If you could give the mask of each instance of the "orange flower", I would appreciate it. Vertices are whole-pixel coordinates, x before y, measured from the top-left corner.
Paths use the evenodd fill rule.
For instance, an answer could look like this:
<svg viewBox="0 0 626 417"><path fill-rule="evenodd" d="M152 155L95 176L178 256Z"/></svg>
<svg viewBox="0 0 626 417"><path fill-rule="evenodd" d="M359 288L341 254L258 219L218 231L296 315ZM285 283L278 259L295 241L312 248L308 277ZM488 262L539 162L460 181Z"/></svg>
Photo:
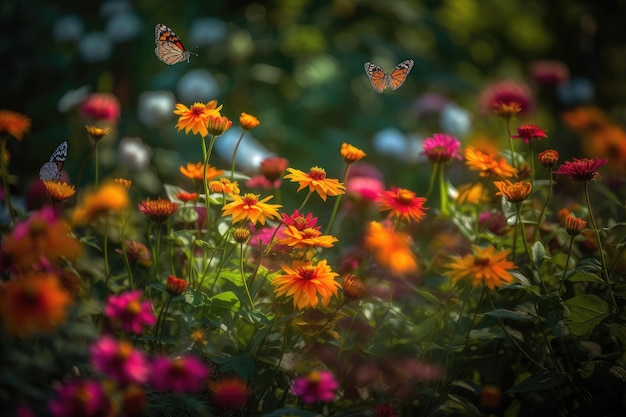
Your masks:
<svg viewBox="0 0 626 417"><path fill-rule="evenodd" d="M459 257L452 260L447 266L450 270L444 273L455 282L465 279L471 279L474 286L478 286L483 283L490 289L498 288L504 284L513 282L513 278L509 270L515 268L514 263L506 260L510 251L506 250L497 252L493 246L482 248L476 245L473 245L474 254L469 254L461 258Z"/></svg>
<svg viewBox="0 0 626 417"><path fill-rule="evenodd" d="M552 149L548 149L539 153L537 157L540 163L547 169L551 169L555 167L559 159L559 154L557 150Z"/></svg>
<svg viewBox="0 0 626 417"><path fill-rule="evenodd" d="M587 222L583 219L577 218L570 214L568 214L565 218L564 222L567 233L571 236L576 236L580 234L586 226Z"/></svg>
<svg viewBox="0 0 626 417"><path fill-rule="evenodd" d="M180 172L189 179L202 181L204 173L204 165L201 161L196 163L187 163L186 167L183 166L179 167ZM224 174L224 171L210 166L208 164L206 174L206 179L209 180L217 177Z"/></svg>
<svg viewBox="0 0 626 417"><path fill-rule="evenodd" d="M86 197L81 205L75 208L72 214L72 222L75 224L81 224L93 221L99 217L106 214L111 211L118 212L129 205L129 197L126 189L123 185L113 182L102 185L97 191L91 193Z"/></svg>
<svg viewBox="0 0 626 417"><path fill-rule="evenodd" d="M493 183L499 190L495 195L501 195L505 196L508 201L512 203L519 203L526 199L530 194L532 190L532 186L530 182L526 181L523 181L512 183L508 180L503 181L494 181Z"/></svg>
<svg viewBox="0 0 626 417"><path fill-rule="evenodd" d="M221 135L232 126L232 122L228 118L224 116L214 115L209 115L207 119L207 129L208 133L216 137Z"/></svg>
<svg viewBox="0 0 626 417"><path fill-rule="evenodd" d="M127 190L128 189L130 188L132 184L132 180L121 178L115 178L114 181L119 184L124 186Z"/></svg>
<svg viewBox="0 0 626 417"><path fill-rule="evenodd" d="M417 261L410 247L410 237L403 233L397 232L373 220L366 228L364 239L364 245L366 249L372 252L375 259L378 264L400 275L415 272L417 271Z"/></svg>
<svg viewBox="0 0 626 417"><path fill-rule="evenodd" d="M256 224L257 221L265 225L266 218L271 219L279 216L278 209L283 206L272 204L265 204L269 200L274 196L269 196L261 200L258 200L259 195L248 193L241 196L234 194L228 194L233 201L225 205L222 209L224 211L223 216L232 215L232 222L236 223L242 220L248 220Z"/></svg>
<svg viewBox="0 0 626 417"><path fill-rule="evenodd" d="M73 196L76 192L75 187L64 182L53 180L46 180L42 182L47 193L51 200L56 203L61 203L67 200Z"/></svg>
<svg viewBox="0 0 626 417"><path fill-rule="evenodd" d="M278 244L286 245L299 249L315 247L329 248L333 246L333 243L339 241L336 237L328 235L324 235L317 229L312 227L308 227L301 230L294 226L289 225L283 233L286 237L279 239Z"/></svg>
<svg viewBox="0 0 626 417"><path fill-rule="evenodd" d="M346 274L342 281L342 288L345 299L352 301L360 299L364 296L366 292L366 288L364 282L354 275L352 274Z"/></svg>
<svg viewBox="0 0 626 417"><path fill-rule="evenodd" d="M259 125L261 123L260 122L255 116L242 112L239 119L240 123L241 126L243 130L249 130Z"/></svg>
<svg viewBox="0 0 626 417"><path fill-rule="evenodd" d="M160 197L156 200L151 200L149 199L141 201L138 205L139 211L146 215L153 221L158 224L160 224L164 222L177 212L178 208L178 203L163 199Z"/></svg>
<svg viewBox="0 0 626 417"><path fill-rule="evenodd" d="M473 183L471 184L465 184L458 187L457 192L456 202L459 204L479 204L486 203L490 200L488 194L486 191L484 186L480 183Z"/></svg>
<svg viewBox="0 0 626 417"><path fill-rule="evenodd" d="M426 208L422 207L426 201L426 199L422 197L416 197L415 193L407 189L391 187L391 191L384 191L378 199L380 206L380 211L390 211L389 216L403 219L408 222L412 220L415 222L419 222L424 217Z"/></svg>
<svg viewBox="0 0 626 417"><path fill-rule="evenodd" d="M334 278L339 275L332 271L326 260L318 261L316 266L309 262L293 269L283 264L282 269L286 274L278 276L273 279L272 284L275 288L275 296L293 296L293 302L294 308L300 309L311 308L315 308L320 301L324 307L328 306L331 296L337 296L340 285Z"/></svg>
<svg viewBox="0 0 626 417"><path fill-rule="evenodd" d="M250 229L246 227L241 227L239 228L234 228L233 231L233 237L236 242L241 244L245 243L249 240L251 233Z"/></svg>
<svg viewBox="0 0 626 417"><path fill-rule="evenodd" d="M259 172L271 183L273 183L280 178L289 165L289 161L287 159L279 157L269 157L262 160L259 168Z"/></svg>
<svg viewBox="0 0 626 417"><path fill-rule="evenodd" d="M188 192L180 190L176 195L176 198L184 202L188 202L196 200L198 198L199 194L194 192Z"/></svg>
<svg viewBox="0 0 626 417"><path fill-rule="evenodd" d="M493 155L484 153L468 145L465 150L464 154L466 164L470 170L480 171L480 177L491 177L496 176L504 179L514 176L517 172L517 170L507 163L504 158L497 158Z"/></svg>
<svg viewBox="0 0 626 417"><path fill-rule="evenodd" d="M290 173L283 178L291 179L291 182L298 182L300 186L297 191L301 190L308 187L310 192L316 191L324 201L326 201L327 196L337 196L345 193L345 186L336 179L330 179L326 178L326 173L324 169L319 167L312 167L308 174L297 169L289 168L286 170Z"/></svg>
<svg viewBox="0 0 626 417"><path fill-rule="evenodd" d="M89 126L85 126L87 132L94 141L97 142L100 140L110 132L110 128L101 128L91 125L87 125Z"/></svg>
<svg viewBox="0 0 626 417"><path fill-rule="evenodd" d="M343 143L341 147L340 153L342 157L347 164L352 164L350 163L356 162L362 159L366 156L366 153L360 149L352 145L347 143Z"/></svg>
<svg viewBox="0 0 626 417"><path fill-rule="evenodd" d="M240 190L238 186L238 182L236 181L231 182L229 178L221 178L215 181L210 181L208 185L210 192L215 193L236 194L240 194Z"/></svg>
<svg viewBox="0 0 626 417"><path fill-rule="evenodd" d="M41 332L50 333L66 320L68 309L72 301L70 295L61 285L57 276L45 272L26 276L22 276L6 282L0 288L0 315L5 326L7 333L20 337L24 337Z"/></svg>
<svg viewBox="0 0 626 417"><path fill-rule="evenodd" d="M20 141L22 140L24 135L30 130L31 124L31 119L28 117L19 113L9 110L0 110L0 134L8 134Z"/></svg>
<svg viewBox="0 0 626 417"><path fill-rule="evenodd" d="M176 104L176 109L173 113L180 116L176 126L179 132L184 128L186 135L191 130L193 134L199 134L203 137L207 136L208 132L207 127L207 120L209 116L220 116L220 111L223 105L217 106L217 100L212 100L205 104L197 102L195 103L189 108L182 104Z"/></svg>
<svg viewBox="0 0 626 417"><path fill-rule="evenodd" d="M172 296L178 296L182 294L186 291L189 286L186 280L178 278L170 274L167 279L166 288L167 292Z"/></svg>

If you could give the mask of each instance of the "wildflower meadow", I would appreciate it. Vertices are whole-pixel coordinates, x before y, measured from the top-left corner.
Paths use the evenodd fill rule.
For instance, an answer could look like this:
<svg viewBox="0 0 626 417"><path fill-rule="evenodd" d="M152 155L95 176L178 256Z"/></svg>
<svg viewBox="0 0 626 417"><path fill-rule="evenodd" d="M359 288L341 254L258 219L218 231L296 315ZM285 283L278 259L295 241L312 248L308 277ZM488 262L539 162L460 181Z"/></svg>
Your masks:
<svg viewBox="0 0 626 417"><path fill-rule="evenodd" d="M626 411L626 235L625 218L626 130L612 111L589 102L557 106L558 91L570 82L567 64L542 59L515 77L494 77L474 86L464 108L454 105L454 123L434 122L428 117L442 112L442 93L428 94L415 88L419 58L403 52L385 69L368 60L344 69L383 114L396 112L383 103L403 96L422 119L417 129L402 134L403 148L393 134L349 135L307 146L295 135L289 144L279 141L281 121L294 113L231 100L225 93L187 101L180 90L162 88L132 102L101 81L68 106L63 121L66 136L48 132L44 142L28 145L42 117L6 103L0 111L0 174L2 198L0 253L0 404L2 415L23 417L250 416L436 417L441 416L622 416ZM202 53L164 23L154 22L146 33L163 81L180 77L187 68L202 68ZM384 127L405 131L404 119L385 116ZM352 123L366 125L377 116L370 112ZM19 162L28 148L29 177ZM232 94L255 96L255 91L232 89ZM340 16L348 2L334 2ZM151 133L136 137L137 124ZM318 124L339 122L319 117Z"/></svg>

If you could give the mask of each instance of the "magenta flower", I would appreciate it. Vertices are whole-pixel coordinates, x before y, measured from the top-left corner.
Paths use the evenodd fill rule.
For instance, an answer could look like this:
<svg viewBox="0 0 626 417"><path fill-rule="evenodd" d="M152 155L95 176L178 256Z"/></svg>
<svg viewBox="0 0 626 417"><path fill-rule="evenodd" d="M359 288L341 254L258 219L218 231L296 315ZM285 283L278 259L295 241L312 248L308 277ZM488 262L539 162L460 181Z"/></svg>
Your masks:
<svg viewBox="0 0 626 417"><path fill-rule="evenodd" d="M264 175L257 175L252 177L245 182L246 187L253 189L272 190L280 187L282 181L280 178L273 181L268 180Z"/></svg>
<svg viewBox="0 0 626 417"><path fill-rule="evenodd" d="M52 415L58 417L109 416L112 410L112 405L110 401L106 396L100 382L92 380L84 380L76 379L64 383L56 389L56 394L49 404L49 409Z"/></svg>
<svg viewBox="0 0 626 417"><path fill-rule="evenodd" d="M96 92L89 95L81 105L80 109L82 116L91 121L98 121L98 120L116 123L119 119L121 110L120 103L116 96L110 93L104 93Z"/></svg>
<svg viewBox="0 0 626 417"><path fill-rule="evenodd" d="M481 107L485 113L490 113L497 109L503 105L510 105L514 103L520 106L519 114L525 114L531 111L534 106L532 94L528 86L509 80L505 80L493 84L489 86L481 93L480 100Z"/></svg>
<svg viewBox="0 0 626 417"><path fill-rule="evenodd" d="M525 143L529 143L531 139L538 138L536 139L547 138L546 131L539 128L537 125L525 124L517 128L518 135L511 135L511 138L518 138L523 139Z"/></svg>
<svg viewBox="0 0 626 417"><path fill-rule="evenodd" d="M123 330L138 335L143 333L144 327L152 326L157 323L157 318L154 314L151 302L147 300L141 302L140 299L142 294L142 290L135 290L122 293L118 295L112 295L108 297L104 310L105 315L110 319L120 325Z"/></svg>
<svg viewBox="0 0 626 417"><path fill-rule="evenodd" d="M152 383L156 391L164 392L169 391L181 393L190 393L202 391L203 385L203 381L211 375L211 370L206 364L196 357L191 355L171 359L167 357L158 357L154 359L152 370Z"/></svg>
<svg viewBox="0 0 626 417"><path fill-rule="evenodd" d="M326 402L333 401L338 384L334 376L330 371L323 370L321 371L312 371L306 376L296 377L292 388L295 394L306 404L311 404L317 401Z"/></svg>
<svg viewBox="0 0 626 417"><path fill-rule="evenodd" d="M586 158L579 159L574 157L572 161L567 161L560 165L560 167L554 172L555 174L568 175L575 181L585 183L590 181L598 175L598 168L607 163L609 159L603 159L596 157L592 159Z"/></svg>
<svg viewBox="0 0 626 417"><path fill-rule="evenodd" d="M566 83L570 77L569 69L563 62L554 60L543 60L541 61L537 61L531 64L530 69L531 78L539 85L546 86L557 86Z"/></svg>
<svg viewBox="0 0 626 417"><path fill-rule="evenodd" d="M453 136L441 133L435 133L432 138L428 138L424 139L422 147L423 148L421 153L426 155L429 160L434 163L448 163L453 157L459 160L463 159L460 153L460 141Z"/></svg>
<svg viewBox="0 0 626 417"><path fill-rule="evenodd" d="M147 381L149 374L149 363L145 356L141 351L134 349L130 342L122 340L118 340L109 336L103 336L90 346L90 361L94 368L110 377L110 378L122 383L134 383L143 384Z"/></svg>
<svg viewBox="0 0 626 417"><path fill-rule="evenodd" d="M317 230L321 230L321 226L316 226L318 218L314 217L312 213L309 213L305 216L304 214L300 213L298 209L295 209L291 215L287 215L286 213L282 213L282 218L280 221L284 224L288 226L293 226L300 231L307 228L313 228Z"/></svg>
<svg viewBox="0 0 626 417"><path fill-rule="evenodd" d="M54 225L59 216L55 212L53 206L45 206L38 211L31 214L27 220L17 223L13 230L12 236L14 240L21 240L25 238L29 235L36 232L33 231L31 226L36 225L37 228L41 228L41 224L45 223L48 226Z"/></svg>

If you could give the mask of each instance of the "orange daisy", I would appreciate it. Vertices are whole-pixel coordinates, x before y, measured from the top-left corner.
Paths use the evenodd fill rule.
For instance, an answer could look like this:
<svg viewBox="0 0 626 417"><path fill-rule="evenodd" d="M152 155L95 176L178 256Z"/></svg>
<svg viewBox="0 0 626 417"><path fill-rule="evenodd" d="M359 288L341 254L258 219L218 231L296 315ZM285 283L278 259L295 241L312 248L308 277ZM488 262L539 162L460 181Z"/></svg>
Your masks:
<svg viewBox="0 0 626 417"><path fill-rule="evenodd" d="M22 338L38 332L51 332L66 320L68 309L72 301L70 294L61 285L57 275L45 273L40 273L32 275L23 276L4 283L1 288L0 295L0 315L8 333Z"/></svg>
<svg viewBox="0 0 626 417"><path fill-rule="evenodd" d="M352 145L347 143L343 143L341 147L340 153L344 161L349 164L356 162L362 159L366 156L366 153L362 150Z"/></svg>
<svg viewBox="0 0 626 417"><path fill-rule="evenodd" d="M286 245L292 247L301 249L305 248L314 247L330 248L334 243L338 241L336 237L329 235L323 235L317 228L309 227L299 230L297 227L289 225L282 233L286 236L279 240L278 244Z"/></svg>
<svg viewBox="0 0 626 417"><path fill-rule="evenodd" d="M240 194L240 190L237 181L231 181L227 178L220 178L219 180L211 181L209 182L208 186L211 193L239 194Z"/></svg>
<svg viewBox="0 0 626 417"><path fill-rule="evenodd" d="M56 203L60 203L65 201L72 197L76 192L75 187L64 182L53 180L46 180L42 182L47 193L51 200Z"/></svg>
<svg viewBox="0 0 626 417"><path fill-rule="evenodd" d="M521 181L513 183L508 180L503 181L494 181L493 183L499 190L495 195L501 195L505 196L508 201L512 203L519 203L526 199L530 194L532 190L532 186L530 182L526 181Z"/></svg>
<svg viewBox="0 0 626 417"><path fill-rule="evenodd" d="M88 195L84 200L82 204L74 209L72 216L72 220L74 224L81 224L90 222L111 211L120 211L129 205L129 199L126 187L116 182L111 182L103 185L97 190Z"/></svg>
<svg viewBox="0 0 626 417"><path fill-rule="evenodd" d="M310 192L316 191L325 202L328 195L329 196L335 196L345 194L345 186L336 179L332 179L326 178L326 173L324 169L319 167L312 167L308 173L295 169L291 168L286 169L290 173L283 178L287 179L291 179L291 182L298 182L300 186L297 191L301 190L308 187Z"/></svg>
<svg viewBox="0 0 626 417"><path fill-rule="evenodd" d="M416 197L415 193L407 189L391 187L391 191L384 191L378 199L380 206L380 211L390 211L389 216L410 221L418 222L422 220L425 214L426 207L422 207L426 201L426 199L422 197Z"/></svg>
<svg viewBox="0 0 626 417"><path fill-rule="evenodd" d="M207 119L207 132L216 137L221 135L232 126L232 122L228 118L224 116L214 115L209 115Z"/></svg>
<svg viewBox="0 0 626 417"><path fill-rule="evenodd" d="M97 142L100 140L110 132L110 128L101 128L96 126L90 125L86 126L85 127L85 128L87 132L94 141Z"/></svg>
<svg viewBox="0 0 626 417"><path fill-rule="evenodd" d="M204 165L201 161L196 163L187 163L186 167L183 166L179 167L180 172L189 179L202 181L204 173ZM224 174L224 171L213 167L208 164L206 174L206 179L209 180L217 177Z"/></svg>
<svg viewBox="0 0 626 417"><path fill-rule="evenodd" d="M179 206L178 203L163 199L160 197L156 200L151 200L149 199L141 201L138 205L139 211L149 217L153 221L158 224L160 224L164 222L177 212Z"/></svg>
<svg viewBox="0 0 626 417"><path fill-rule="evenodd" d="M468 145L465 150L464 155L466 164L470 170L480 171L480 177L491 177L496 176L504 179L512 177L517 174L517 170L507 163L504 158L497 158L491 154L484 153Z"/></svg>
<svg viewBox="0 0 626 417"><path fill-rule="evenodd" d="M220 111L223 105L217 106L217 100L213 100L205 104L197 102L193 104L190 108L180 103L176 104L176 108L173 113L180 116L176 127L180 132L184 127L186 135L191 130L193 134L199 134L203 137L208 136L207 123L208 116L220 116Z"/></svg>
<svg viewBox="0 0 626 417"><path fill-rule="evenodd" d="M114 181L119 184L124 186L127 190L128 189L130 188L132 184L132 180L127 179L123 178L115 178Z"/></svg>
<svg viewBox="0 0 626 417"><path fill-rule="evenodd" d="M242 112L239 119L240 123L241 126L243 130L249 130L259 125L260 121L255 116Z"/></svg>
<svg viewBox="0 0 626 417"><path fill-rule="evenodd" d="M30 130L31 124L31 119L28 117L19 113L9 110L0 110L0 134L8 134L21 141L24 135Z"/></svg>
<svg viewBox="0 0 626 417"><path fill-rule="evenodd" d="M373 253L374 258L379 265L401 275L409 273L416 272L418 267L416 258L410 246L410 237L403 233L398 232L377 222L373 221L366 228L364 239L364 244L365 248Z"/></svg>
<svg viewBox="0 0 626 417"><path fill-rule="evenodd" d="M293 269L283 264L282 269L286 274L275 277L272 281L275 291L275 296L293 296L293 304L296 309L315 308L320 301L325 308L328 305L332 296L337 296L340 285L334 278L339 275L332 271L326 260L322 260L315 265L308 263Z"/></svg>
<svg viewBox="0 0 626 417"><path fill-rule="evenodd" d="M515 268L515 264L505 258L511 253L507 250L496 252L495 247L491 246L483 248L473 244L474 254L469 254L463 257L459 257L452 260L447 266L450 270L444 274L450 278L455 282L465 279L471 279L473 286L478 286L483 283L490 289L497 288L505 284L513 282L513 277L509 271Z"/></svg>
<svg viewBox="0 0 626 417"><path fill-rule="evenodd" d="M257 221L264 225L267 219L272 219L279 216L278 210L283 205L271 204L265 203L274 196L269 196L259 201L259 195L248 193L241 196L234 194L228 194L233 201L227 204L222 208L223 212L223 216L232 215L232 222L236 223L242 220L248 220L256 224Z"/></svg>

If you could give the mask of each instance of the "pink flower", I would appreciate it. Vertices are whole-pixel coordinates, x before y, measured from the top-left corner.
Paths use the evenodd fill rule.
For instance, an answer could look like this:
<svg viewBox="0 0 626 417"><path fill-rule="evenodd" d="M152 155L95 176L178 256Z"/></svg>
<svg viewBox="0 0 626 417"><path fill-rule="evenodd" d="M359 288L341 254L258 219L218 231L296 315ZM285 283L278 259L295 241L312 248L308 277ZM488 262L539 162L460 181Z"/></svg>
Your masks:
<svg viewBox="0 0 626 417"><path fill-rule="evenodd" d="M456 137L441 133L435 133L432 138L428 138L424 139L422 147L423 149L421 153L425 154L430 161L434 163L446 163L453 158L460 160L463 159L459 151L460 147L460 142Z"/></svg>
<svg viewBox="0 0 626 417"><path fill-rule="evenodd" d="M191 355L171 359L167 357L158 357L153 361L152 374L152 384L157 391L163 392L170 391L182 393L191 393L200 391L203 387L203 380L211 375L211 370L206 364L196 357Z"/></svg>
<svg viewBox="0 0 626 417"><path fill-rule="evenodd" d="M541 61L537 61L531 64L530 71L532 79L539 85L552 86L563 84L569 80L570 76L569 69L563 62L555 60L543 60Z"/></svg>
<svg viewBox="0 0 626 417"><path fill-rule="evenodd" d="M118 295L112 295L108 297L104 312L107 317L120 325L123 330L138 335L143 333L144 327L151 326L157 323L157 319L152 310L153 310L151 302L147 300L140 302L142 290L134 290L122 293Z"/></svg>
<svg viewBox="0 0 626 417"><path fill-rule="evenodd" d="M353 200L360 202L374 202L385 188L382 174L380 170L372 165L362 162L352 164L348 178L346 182L346 194Z"/></svg>
<svg viewBox="0 0 626 417"><path fill-rule="evenodd" d="M289 215L282 213L282 217L281 222L288 226L293 226L300 231L307 228L313 228L317 230L321 230L321 226L315 226L317 222L318 218L314 217L312 213L309 213L305 216L300 213L298 209L295 209L293 214Z"/></svg>
<svg viewBox="0 0 626 417"><path fill-rule="evenodd" d="M280 187L282 181L280 178L275 180L272 182L263 175L257 175L252 177L245 183L246 187L253 189L272 190Z"/></svg>
<svg viewBox="0 0 626 417"><path fill-rule="evenodd" d="M95 92L89 95L81 105L81 114L92 121L98 121L98 120L111 122L116 124L120 116L120 104L118 98L112 94Z"/></svg>
<svg viewBox="0 0 626 417"><path fill-rule="evenodd" d="M33 213L27 220L17 223L14 228L12 235L14 240L22 240L32 233L31 226L36 224L39 229L42 222L50 226L56 222L59 216L55 212L53 206L45 206L38 211Z"/></svg>
<svg viewBox="0 0 626 417"><path fill-rule="evenodd" d="M296 377L292 388L295 394L306 404L311 404L317 401L326 402L333 401L338 384L334 376L330 371L323 370L321 371L312 371L306 376Z"/></svg>
<svg viewBox="0 0 626 417"><path fill-rule="evenodd" d="M574 157L572 161L566 161L554 172L555 174L568 175L575 181L580 182L588 182L595 178L598 174L598 168L607 163L609 159L603 159L596 157L592 159L586 158L579 159Z"/></svg>
<svg viewBox="0 0 626 417"><path fill-rule="evenodd" d="M118 340L109 336L103 336L90 346L90 360L95 369L107 375L111 378L122 383L134 383L143 384L147 381L149 374L149 365L148 361L143 353L133 348L130 342L122 340Z"/></svg>
<svg viewBox="0 0 626 417"><path fill-rule="evenodd" d="M518 135L511 135L511 138L519 138L523 139L525 143L529 143L531 139L538 138L536 139L547 138L546 131L541 129L536 125L532 124L525 124L518 127L517 129Z"/></svg>
<svg viewBox="0 0 626 417"><path fill-rule="evenodd" d="M76 379L68 382L65 382L57 388L55 397L49 402L49 409L52 415L56 417L64 417L107 416L111 414L112 408L111 402L106 396L100 382L91 380L84 380Z"/></svg>
<svg viewBox="0 0 626 417"><path fill-rule="evenodd" d="M515 103L520 107L519 114L525 114L530 112L534 106L534 101L530 90L527 85L508 80L504 80L490 85L481 93L480 100L481 107L485 113L490 113L498 109L499 106Z"/></svg>

